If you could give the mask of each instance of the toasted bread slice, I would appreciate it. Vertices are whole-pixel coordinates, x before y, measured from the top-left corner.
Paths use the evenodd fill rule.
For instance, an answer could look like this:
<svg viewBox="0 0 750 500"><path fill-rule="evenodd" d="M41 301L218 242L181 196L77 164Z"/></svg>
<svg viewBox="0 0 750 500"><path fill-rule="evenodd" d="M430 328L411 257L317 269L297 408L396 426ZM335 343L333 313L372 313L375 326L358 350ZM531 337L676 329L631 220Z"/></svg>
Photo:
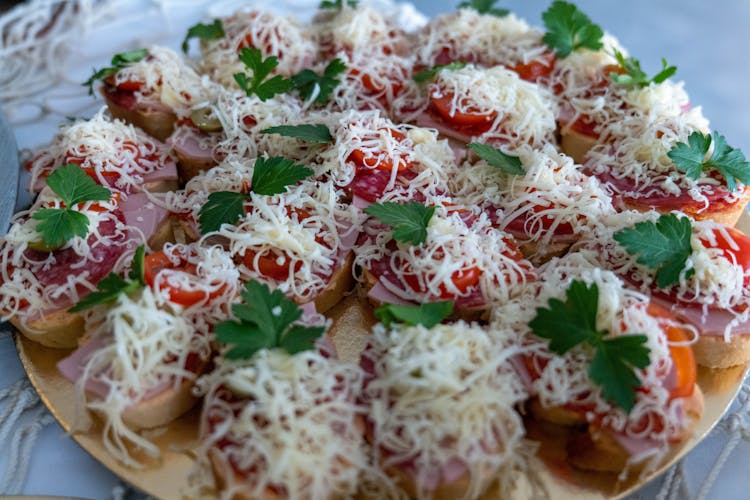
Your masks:
<svg viewBox="0 0 750 500"><path fill-rule="evenodd" d="M102 88L101 92L113 117L118 118L128 123L138 127L151 136L163 142L171 135L173 130L176 119L176 115L170 112L159 110L139 109L141 108L129 109L117 103L108 95L106 91Z"/></svg>
<svg viewBox="0 0 750 500"><path fill-rule="evenodd" d="M350 251L345 259L340 263L339 267L335 270L330 279L328 285L314 300L317 312L322 314L336 305L352 287L353 283L352 267L354 259L354 254Z"/></svg>
<svg viewBox="0 0 750 500"><path fill-rule="evenodd" d="M133 430L150 429L166 425L191 409L198 400L192 393L193 382L184 380L177 389L171 387L158 395L128 408L122 413L123 422Z"/></svg>
<svg viewBox="0 0 750 500"><path fill-rule="evenodd" d="M84 320L80 313L72 313L65 309L60 309L46 314L42 317L28 321L23 321L16 316L10 319L11 324L17 328L27 338L44 346L59 349L70 349L78 347L78 342L84 331Z"/></svg>
<svg viewBox="0 0 750 500"><path fill-rule="evenodd" d="M591 148L597 144L597 138L578 132L567 127L561 127L561 150L567 155L573 158L577 164L581 164L585 156Z"/></svg>
<svg viewBox="0 0 750 500"><path fill-rule="evenodd" d="M739 365L747 364L750 360L750 334L741 335L737 334L731 336L728 342L720 335L699 335L697 341L693 346L693 350L697 364L710 368L727 368Z"/></svg>

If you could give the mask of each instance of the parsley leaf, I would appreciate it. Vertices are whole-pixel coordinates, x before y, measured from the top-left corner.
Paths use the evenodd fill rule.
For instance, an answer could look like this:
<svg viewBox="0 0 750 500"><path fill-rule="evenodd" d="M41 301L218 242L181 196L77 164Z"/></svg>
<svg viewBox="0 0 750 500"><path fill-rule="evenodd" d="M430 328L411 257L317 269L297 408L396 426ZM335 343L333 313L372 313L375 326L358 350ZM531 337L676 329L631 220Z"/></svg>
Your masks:
<svg viewBox="0 0 750 500"><path fill-rule="evenodd" d="M427 328L431 328L442 322L446 318L452 314L454 307L454 303L450 301L439 301L437 302L430 302L418 305L406 305L384 304L374 311L375 315L386 328L390 327L394 323L402 323L411 326L422 325Z"/></svg>
<svg viewBox="0 0 750 500"><path fill-rule="evenodd" d="M235 224L245 213L244 203L248 200L247 194L225 191L209 193L207 201L201 208L199 212L199 221L201 233L206 234L210 232L217 231L221 228L222 224Z"/></svg>
<svg viewBox="0 0 750 500"><path fill-rule="evenodd" d="M478 143L469 143L467 146L475 152L479 157L487 162L489 166L498 168L503 172L508 174L519 175L525 174L520 158L516 156L509 155L500 150L490 146Z"/></svg>
<svg viewBox="0 0 750 500"><path fill-rule="evenodd" d="M646 368L649 364L649 350L645 345L649 339L644 335L627 335L601 341L597 348L588 371L589 378L596 384L602 388L602 395L608 400L628 411L635 405L636 395L633 389L640 386L640 382L634 371L633 367L641 369ZM618 381L612 384L611 381Z"/></svg>
<svg viewBox="0 0 750 500"><path fill-rule="evenodd" d="M255 162L251 186L252 192L263 195L270 195L279 194L285 192L287 186L294 184L308 177L314 173L312 169L301 165L295 164L293 160L286 159L281 157L272 157L268 158L258 157Z"/></svg>
<svg viewBox="0 0 750 500"><path fill-rule="evenodd" d="M319 9L332 9L341 10L344 5L344 0L323 0L319 5ZM352 8L356 7L358 3L356 0L346 0L346 5Z"/></svg>
<svg viewBox="0 0 750 500"><path fill-rule="evenodd" d="M99 304L113 301L122 293L128 294L145 286L145 280L143 276L145 247L142 245L136 249L131 266L131 270L129 275L130 281L126 280L114 273L110 273L97 284L97 290L89 294L72 307L68 312L79 312Z"/></svg>
<svg viewBox="0 0 750 500"><path fill-rule="evenodd" d="M323 124L303 124L299 125L285 125L272 127L262 130L261 133L268 134L278 134L287 137L291 137L298 138L304 141L318 143L329 143L333 141L333 137L330 132L327 126Z"/></svg>
<svg viewBox="0 0 750 500"><path fill-rule="evenodd" d="M76 236L83 238L88 234L89 218L85 215L74 210L53 208L41 208L33 214L32 219L40 221L35 229L41 234L44 245L40 247L51 251L60 248L69 240Z"/></svg>
<svg viewBox="0 0 750 500"><path fill-rule="evenodd" d="M201 40L209 40L223 38L225 34L222 23L220 19L216 19L210 24L205 24L199 23L189 28L181 46L183 52L188 53L188 41L192 38L197 38Z"/></svg>
<svg viewBox="0 0 750 500"><path fill-rule="evenodd" d="M291 160L280 157L273 157L267 158L259 157L255 161L251 183L251 192L262 195L272 195L285 192L287 186L294 184L314 173L312 169L295 163ZM223 224L234 224L245 215L245 203L248 199L248 194L227 191L211 192L206 202L199 211L199 223L202 234L219 230Z"/></svg>
<svg viewBox="0 0 750 500"><path fill-rule="evenodd" d="M66 164L53 171L48 177L46 181L47 184L57 196L61 198L66 207L71 208L76 204L87 201L105 201L110 199L112 195L110 190L98 184L77 165L73 164Z"/></svg>
<svg viewBox="0 0 750 500"><path fill-rule="evenodd" d="M292 324L302 316L302 309L279 290L271 291L267 285L254 281L249 281L241 293L244 303L232 305L232 311L239 321L229 321L218 323L215 327L216 336L218 341L232 346L225 355L227 359L249 359L258 351L262 349L281 348L291 354L314 348L314 342L326 331L324 326L307 326Z"/></svg>
<svg viewBox="0 0 750 500"><path fill-rule="evenodd" d="M430 68L424 69L413 75L413 80L418 83L424 83L432 81L436 78L439 71L444 69L449 70L456 70L465 68L468 63L461 61L456 61L442 65L436 65Z"/></svg>
<svg viewBox="0 0 750 500"><path fill-rule="evenodd" d="M588 17L573 4L559 0L555 0L542 16L547 31L542 39L550 48L555 49L557 57L566 58L571 52L580 48L587 48L593 50L601 49L603 45L601 40L604 34L602 29L591 21Z"/></svg>
<svg viewBox="0 0 750 500"><path fill-rule="evenodd" d="M625 57L621 52L616 50L615 56L620 66L625 72L625 74L614 72L610 72L610 78L617 84L629 87L641 87L646 86L653 82L657 84L661 83L675 74L677 70L676 66L668 66L666 59L662 58L662 70L656 75L653 78L649 79L646 73L641 69L640 62L636 59L632 57Z"/></svg>
<svg viewBox="0 0 750 500"><path fill-rule="evenodd" d="M667 153L679 170L684 171L689 178L698 179L706 170L711 168L715 169L724 176L728 190L733 191L737 188L737 180L745 185L750 185L750 165L741 150L730 147L723 136L714 130L712 137L697 131L689 134L687 143L679 142ZM706 159L706 155L711 145L713 137L714 149L710 158Z"/></svg>
<svg viewBox="0 0 750 500"><path fill-rule="evenodd" d="M649 221L639 222L632 228L628 228L618 231L613 238L632 255L638 255L637 262L657 270L657 284L661 289L679 283L680 274L692 252L691 239L692 229L690 221L687 217L678 218L675 214L666 214L660 216L656 223ZM688 278L694 273L694 269L690 269L686 274Z"/></svg>
<svg viewBox="0 0 750 500"><path fill-rule="evenodd" d="M266 79L279 64L277 56L271 56L265 59L262 58L262 53L259 49L253 48L243 47L239 54L239 58L252 73L252 76L242 73L237 73L233 75L235 80L241 89L244 90L247 96L256 95L263 101L268 100L278 93L283 93L291 90L293 86L292 81L277 75L267 80Z"/></svg>
<svg viewBox="0 0 750 500"><path fill-rule="evenodd" d="M599 292L596 283L588 286L582 281L574 280L566 291L566 302L554 298L548 301L548 308L540 307L529 325L536 336L550 340L549 347L552 352L562 355L577 346L584 343L594 350L593 356L588 372L590 380L601 388L603 396L609 401L629 412L635 404L636 390L641 385L634 369L642 369L649 365L649 350L646 346L647 339L646 335L629 335L605 339L606 331L596 330Z"/></svg>
<svg viewBox="0 0 750 500"><path fill-rule="evenodd" d="M132 51L115 54L111 60L111 66L103 68L99 70L94 69L93 75L85 82L82 85L89 88L88 94L93 96L93 84L97 81L116 73L121 69L133 63L138 62L145 58L149 54L146 48Z"/></svg>
<svg viewBox="0 0 750 500"><path fill-rule="evenodd" d="M341 59L337 58L329 63L324 69L323 74L319 75L310 69L305 69L292 76L292 82L304 100L308 100L317 92L314 102L318 104L326 104L330 98L333 91L340 82L337 76L347 69L345 64Z"/></svg>
<svg viewBox="0 0 750 500"><path fill-rule="evenodd" d="M386 224L393 228L393 238L397 241L418 245L423 243L426 239L427 235L427 227L435 209L434 205L429 207L417 202L409 202L405 204L401 204L393 202L374 203L363 210L366 214L376 217Z"/></svg>
<svg viewBox="0 0 750 500"><path fill-rule="evenodd" d="M63 202L66 208L43 208L34 213L32 219L40 221L36 230L41 234L45 246L50 250L58 248L75 236L85 237L88 232L89 218L85 215L73 209L76 204L88 201L105 201L110 199L112 195L110 190L98 184L77 165L73 164L66 164L53 171L47 178L46 183L51 189Z"/></svg>
<svg viewBox="0 0 750 500"><path fill-rule="evenodd" d="M494 4L497 3L497 0L472 0L461 2L458 6L458 8L470 8L482 14L489 14L498 17L503 17L509 15L509 10L494 8Z"/></svg>

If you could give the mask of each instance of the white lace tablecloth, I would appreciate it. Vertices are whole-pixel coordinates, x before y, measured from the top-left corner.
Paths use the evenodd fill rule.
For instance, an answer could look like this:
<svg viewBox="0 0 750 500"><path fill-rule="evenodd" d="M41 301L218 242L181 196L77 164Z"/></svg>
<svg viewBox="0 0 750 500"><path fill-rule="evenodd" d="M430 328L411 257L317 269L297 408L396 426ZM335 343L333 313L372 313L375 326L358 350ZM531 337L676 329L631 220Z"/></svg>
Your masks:
<svg viewBox="0 0 750 500"><path fill-rule="evenodd" d="M0 104L14 128L20 148L39 146L49 140L66 116L90 116L102 103L88 96L80 83L90 76L91 68L106 66L112 54L157 43L177 48L188 26L204 18L226 14L247 2L234 0L31 0L0 17ZM729 142L750 154L750 93L747 89L750 78L750 37L746 36L750 20L750 2L679 0L641 0L625 2L581 0L576 3L595 20L617 36L643 64L649 73L654 73L660 57L665 56L679 68L677 77L685 80L693 102L702 105L714 128L727 136ZM130 489L86 453L58 425L37 398L22 369L6 326L0 328L0 494L58 495L91 498L141 498L139 493ZM730 410L714 431L679 464L640 491L635 497L668 499L705 498L726 500L750 498L750 386L746 385ZM305 19L313 13L317 0L277 0L273 2L255 2L273 10L293 12ZM506 1L500 3L535 24L540 24L540 12L546 8L547 2ZM424 14L433 15L454 9L458 0L434 1L413 1ZM405 16L418 22L419 17L410 6L401 6ZM50 26L52 12L58 15Z"/></svg>

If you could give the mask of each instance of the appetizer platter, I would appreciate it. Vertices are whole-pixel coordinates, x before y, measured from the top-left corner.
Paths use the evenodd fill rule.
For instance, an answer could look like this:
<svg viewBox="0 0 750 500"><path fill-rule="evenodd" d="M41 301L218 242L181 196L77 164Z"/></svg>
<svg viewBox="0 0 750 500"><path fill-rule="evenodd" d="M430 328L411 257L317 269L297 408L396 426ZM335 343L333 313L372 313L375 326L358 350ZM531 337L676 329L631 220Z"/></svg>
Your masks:
<svg viewBox="0 0 750 500"><path fill-rule="evenodd" d="M556 496L599 498L624 495L659 473L694 446L720 418L741 385L750 356L750 238L743 233L745 206L750 196L750 162L702 117L665 59L658 74L649 76L619 42L570 2L552 1L538 28L487 1L473 0L411 32L367 4L327 0L309 23L254 8L196 24L187 31L180 53L157 45L117 54L83 84L106 103L93 117L67 122L26 164L35 201L16 215L0 247L0 313L15 326L20 357L42 399L74 438L113 471L155 497L284 498L476 498Z"/></svg>

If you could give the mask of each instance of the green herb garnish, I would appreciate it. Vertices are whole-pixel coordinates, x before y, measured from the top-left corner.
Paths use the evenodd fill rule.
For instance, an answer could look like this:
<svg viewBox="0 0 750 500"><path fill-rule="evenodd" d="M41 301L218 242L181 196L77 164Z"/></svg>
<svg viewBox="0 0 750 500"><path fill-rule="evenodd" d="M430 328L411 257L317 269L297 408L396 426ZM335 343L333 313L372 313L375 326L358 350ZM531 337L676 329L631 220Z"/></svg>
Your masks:
<svg viewBox="0 0 750 500"><path fill-rule="evenodd" d="M437 76L438 72L441 70L457 70L465 68L468 63L460 61L455 61L450 63L442 65L436 65L430 68L424 69L413 75L413 80L418 83L424 83L433 81Z"/></svg>
<svg viewBox="0 0 750 500"><path fill-rule="evenodd" d="M222 23L220 19L216 19L210 24L205 24L199 23L189 28L181 46L183 52L187 54L188 48L188 41L192 38L197 38L201 40L210 40L222 38L225 34Z"/></svg>
<svg viewBox="0 0 750 500"><path fill-rule="evenodd" d="M251 183L251 192L262 195L272 195L282 193L286 191L287 186L295 184L313 174L313 170L307 167L296 164L291 160L279 157L266 158L260 157L255 161ZM234 224L245 214L244 204L248 199L248 194L225 191L220 191L209 194L207 201L199 211L199 221L202 234L219 230L223 224Z"/></svg>
<svg viewBox="0 0 750 500"><path fill-rule="evenodd" d="M323 124L302 124L300 125L285 125L272 127L262 130L261 133L268 134L278 134L287 137L297 138L307 142L320 143L329 143L333 141L333 137L330 132L327 126Z"/></svg>
<svg viewBox="0 0 750 500"><path fill-rule="evenodd" d="M440 323L446 318L452 314L454 307L454 303L450 301L440 301L436 302L430 302L418 305L407 305L383 304L374 311L375 315L386 328L390 327L394 323L399 323L411 326L421 325L429 329Z"/></svg>
<svg viewBox="0 0 750 500"><path fill-rule="evenodd" d="M255 95L264 102L279 93L285 93L292 89L293 85L292 81L279 75L267 79L271 72L278 66L279 62L277 56L271 56L265 59L262 58L262 53L259 49L253 48L243 47L239 54L240 61L252 72L252 76L242 73L237 73L233 75L235 80L240 88L245 91L247 96Z"/></svg>
<svg viewBox="0 0 750 500"><path fill-rule="evenodd" d="M635 224L634 228L627 228L617 232L614 236L615 240L627 250L630 254L638 256L637 262L656 270L657 286L664 288L679 283L681 273L685 267L687 260L692 253L691 239L692 229L690 221L687 217L680 218L673 214L666 214L660 216L656 222L645 221ZM695 270L691 269L685 274L687 279L693 274Z"/></svg>
<svg viewBox="0 0 750 500"><path fill-rule="evenodd" d="M140 245L136 250L131 265L131 269L128 276L129 280L124 279L115 273L111 273L101 280L97 285L97 290L86 296L73 307L68 310L71 312L78 312L94 306L98 304L110 302L116 299L122 293L129 294L145 286L144 270L144 261L145 249L144 245Z"/></svg>
<svg viewBox="0 0 750 500"><path fill-rule="evenodd" d="M89 88L88 94L93 96L93 84L97 81L105 78L115 73L129 65L140 61L148 55L147 49L141 49L132 51L115 54L111 60L111 66L98 70L94 69L93 75L85 82L82 85Z"/></svg>
<svg viewBox="0 0 750 500"><path fill-rule="evenodd" d="M697 131L689 134L687 143L679 142L668 151L668 157L672 160L679 170L684 171L689 179L698 179L707 169L715 169L724 177L729 190L734 191L737 187L737 180L745 185L750 185L750 166L741 150L730 147L723 136L714 130L713 135L706 135ZM714 149L710 157L706 158L713 137Z"/></svg>
<svg viewBox="0 0 750 500"><path fill-rule="evenodd" d="M632 57L626 57L619 51L615 51L615 56L620 66L625 71L624 75L613 71L609 74L612 81L620 85L628 87L642 87L647 86L652 83L659 84L675 74L677 70L676 66L668 66L666 59L662 58L662 70L651 79L641 68L640 62L636 59Z"/></svg>
<svg viewBox="0 0 750 500"><path fill-rule="evenodd" d="M59 248L75 236L84 237L88 234L89 224L89 218L84 214L73 209L76 204L89 201L107 201L113 196L110 190L98 184L77 165L73 164L66 164L53 171L47 178L46 183L51 189L62 201L66 208L41 208L32 215L32 219L40 221L35 229L41 234L45 246L51 250Z"/></svg>
<svg viewBox="0 0 750 500"><path fill-rule="evenodd" d="M562 58L566 57L572 52L581 48L587 48L593 50L597 50L603 47L602 41L603 31L599 26L595 24L581 11L572 3L557 0L543 13L542 18L547 31L543 38L544 43L556 51L556 55Z"/></svg>
<svg viewBox="0 0 750 500"><path fill-rule="evenodd" d="M386 224L393 228L393 238L397 241L419 245L425 242L427 235L427 226L435 211L435 206L426 206L418 202L410 202L403 204L391 202L373 204L364 209L365 213L376 217Z"/></svg>
<svg viewBox="0 0 750 500"><path fill-rule="evenodd" d="M494 5L499 0L472 0L468 1L462 1L458 6L458 8L469 8L474 10L481 14L487 14L499 17L503 17L508 15L510 11L506 9L495 8Z"/></svg>
<svg viewBox="0 0 750 500"><path fill-rule="evenodd" d="M295 88L299 91L303 100L309 100L317 92L314 102L322 105L327 103L333 91L340 82L337 76L347 69L345 64L341 59L335 58L324 68L322 76L310 69L305 69L292 76L292 80Z"/></svg>
<svg viewBox="0 0 750 500"><path fill-rule="evenodd" d="M522 167L522 162L518 156L509 155L494 147L478 143L470 143L466 146L471 149L482 159L486 161L489 166L500 169L504 173L516 175L523 175L525 172Z"/></svg>
<svg viewBox="0 0 750 500"><path fill-rule="evenodd" d="M241 293L244 303L232 305L232 312L239 320L219 323L215 326L216 337L219 342L232 345L225 355L226 359L250 359L258 350L280 348L292 355L313 348L315 341L326 331L324 326L305 326L293 323L303 315L300 307L278 290L271 291L267 285L254 281L249 281Z"/></svg>
<svg viewBox="0 0 750 500"><path fill-rule="evenodd" d="M579 345L584 344L594 351L588 373L590 380L600 387L604 398L628 412L633 408L636 400L636 390L642 385L636 374L636 369L645 369L649 364L649 350L646 346L648 338L640 334L606 338L607 332L596 329L596 321L598 306L598 288L596 284L588 286L582 281L574 280L567 290L565 302L553 298L548 300L548 308L536 308L536 315L529 324L534 334L542 338L550 340L549 348L552 352L562 355Z"/></svg>

